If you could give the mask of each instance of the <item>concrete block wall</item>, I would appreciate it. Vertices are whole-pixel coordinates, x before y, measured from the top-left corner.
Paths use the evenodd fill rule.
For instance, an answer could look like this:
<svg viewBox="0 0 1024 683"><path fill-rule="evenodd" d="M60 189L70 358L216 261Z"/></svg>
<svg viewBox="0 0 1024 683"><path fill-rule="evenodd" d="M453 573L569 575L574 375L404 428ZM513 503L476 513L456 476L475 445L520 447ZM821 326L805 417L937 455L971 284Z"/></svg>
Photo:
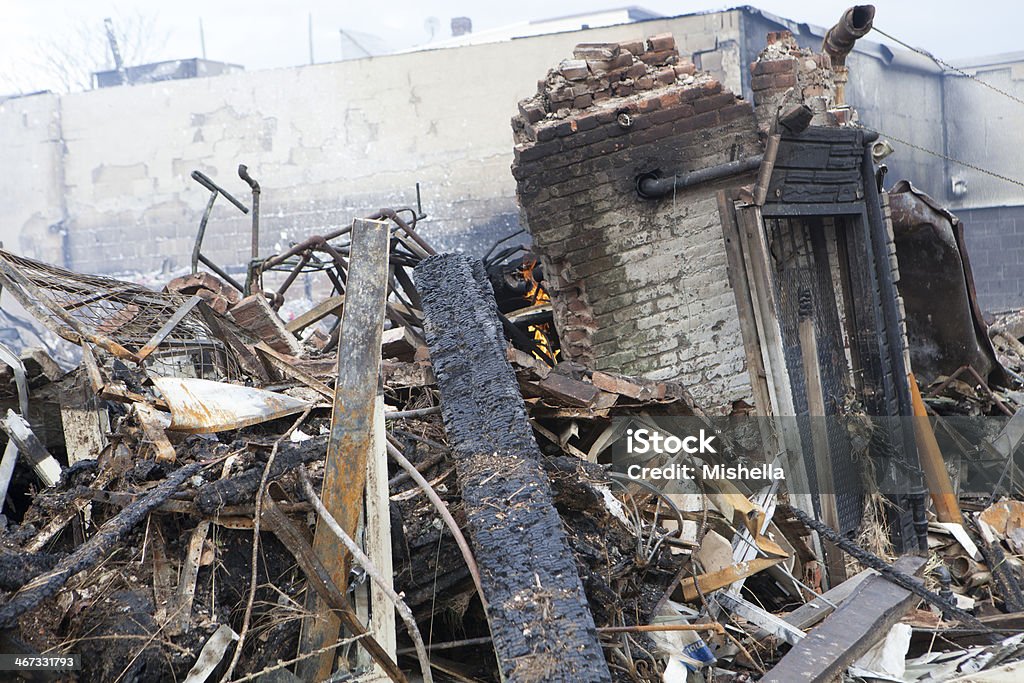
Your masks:
<svg viewBox="0 0 1024 683"><path fill-rule="evenodd" d="M57 95L41 94L31 97L0 101L0 149L3 153L0 175L0 237L5 249L33 258L60 259L62 244L60 223L65 216L63 209L63 182L62 175L64 144L60 131L61 102Z"/></svg>
<svg viewBox="0 0 1024 683"><path fill-rule="evenodd" d="M478 255L519 226L507 116L534 89L537 76L583 40L636 41L671 30L686 53L700 56L723 83L739 89L738 56L742 11L730 10L448 49L439 49L358 60L101 90L62 96L42 95L0 101L0 148L5 152L0 171L0 241L21 254L88 272L122 273L187 267L195 234L208 194L188 177L197 168L248 203L248 190L234 172L244 162L263 187L262 252L269 254L307 236L331 230L381 207L415 204L415 183L420 181L427 218L419 227L439 250L459 249ZM219 199L206 238L210 258L226 266L241 266L248 259L249 219ZM48 229L65 217L68 230L67 259L61 237Z"/></svg>
<svg viewBox="0 0 1024 683"><path fill-rule="evenodd" d="M565 356L597 369L684 382L702 406L726 413L734 400L751 400L734 294L729 284L726 252L716 198L718 189L748 181L734 177L689 189L659 200L640 199L636 191L637 175L658 171L663 174L684 173L761 153L752 108L707 73L697 72L689 59L680 58L671 35L658 35L646 41L581 45L540 83L537 94L521 102L512 124L516 139L514 173L523 222L534 239L554 301L555 317Z"/></svg>
<svg viewBox="0 0 1024 683"><path fill-rule="evenodd" d="M966 245L980 305L987 314L1021 308L1024 303L1024 206L1011 206L979 209L958 209L955 214L963 221Z"/></svg>

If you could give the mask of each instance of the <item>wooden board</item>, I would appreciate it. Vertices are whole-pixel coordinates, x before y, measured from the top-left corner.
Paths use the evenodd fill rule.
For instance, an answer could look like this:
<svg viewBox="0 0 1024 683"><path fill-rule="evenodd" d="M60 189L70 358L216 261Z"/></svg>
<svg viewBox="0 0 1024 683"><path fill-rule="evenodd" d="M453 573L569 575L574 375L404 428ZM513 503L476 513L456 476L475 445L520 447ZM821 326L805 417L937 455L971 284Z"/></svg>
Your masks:
<svg viewBox="0 0 1024 683"><path fill-rule="evenodd" d="M885 637L891 627L915 604L916 598L914 594L878 575L867 578L844 603L818 627L793 648L761 679L761 683L790 683L797 681L812 683L823 683L841 678L844 671L877 642ZM923 569L926 559L915 556L906 556L897 561L895 568L907 574L916 574Z"/></svg>
<svg viewBox="0 0 1024 683"><path fill-rule="evenodd" d="M358 218L353 224L350 266L339 346L338 378L335 389L330 439L328 445L321 496L325 506L349 535L355 538L362 509L368 463L374 456L375 410L381 362L381 344L388 287L388 223ZM316 593L311 591L307 596L306 608L314 617L304 620L300 640L300 654L316 650L335 642L339 637L341 622ZM331 578L342 593L346 593L350 558L327 527L318 522L313 545L316 555L331 572ZM331 675L336 653L332 650L304 660L297 666L297 673L302 680L323 680Z"/></svg>

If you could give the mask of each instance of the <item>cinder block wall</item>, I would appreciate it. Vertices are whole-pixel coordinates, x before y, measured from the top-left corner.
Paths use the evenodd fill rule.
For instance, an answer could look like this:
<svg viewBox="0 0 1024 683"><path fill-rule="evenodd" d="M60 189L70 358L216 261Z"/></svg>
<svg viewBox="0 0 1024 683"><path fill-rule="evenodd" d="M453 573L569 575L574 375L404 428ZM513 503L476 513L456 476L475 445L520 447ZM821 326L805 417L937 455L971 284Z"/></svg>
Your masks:
<svg viewBox="0 0 1024 683"><path fill-rule="evenodd" d="M531 233L553 294L556 322L566 356L598 369L684 381L699 402L713 410L726 411L734 400L751 400L737 312L727 270L726 249L716 199L717 190L751 181L738 176L680 191L660 200L641 199L635 191L639 173L680 174L761 153L752 107L677 54L672 36L660 35L644 41L581 46L538 84L538 94L523 101L512 122L516 143L514 169L522 221Z"/></svg>
<svg viewBox="0 0 1024 683"><path fill-rule="evenodd" d="M248 188L236 175L237 164L245 163L262 186L261 254L271 254L313 234L322 234L384 206L415 205L415 182L420 182L426 219L417 226L439 251L459 249L478 255L518 228L507 117L518 101L532 92L534 79L581 40L637 40L669 31L718 78L738 91L742 10L729 10L454 48L427 50L365 59L114 88L60 96L46 95L0 100L0 148L6 153L0 168L0 241L18 253L89 273L149 272L186 267L208 194L188 177L193 169L201 170L248 204ZM224 267L241 267L248 261L250 219L218 199L203 252ZM51 226L63 219L67 228L67 244Z"/></svg>

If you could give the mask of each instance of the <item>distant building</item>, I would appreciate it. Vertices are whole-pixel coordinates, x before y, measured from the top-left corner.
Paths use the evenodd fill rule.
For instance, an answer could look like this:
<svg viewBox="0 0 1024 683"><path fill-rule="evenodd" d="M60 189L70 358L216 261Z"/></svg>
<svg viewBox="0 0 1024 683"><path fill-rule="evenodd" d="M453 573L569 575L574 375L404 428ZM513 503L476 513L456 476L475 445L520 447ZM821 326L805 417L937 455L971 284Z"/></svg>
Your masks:
<svg viewBox="0 0 1024 683"><path fill-rule="evenodd" d="M452 38L434 41L401 51L406 52L434 49L441 49L506 41L515 39L548 34L585 30L627 24L659 18L664 16L635 6L581 13L540 20L519 22L478 32L473 32L470 17L457 17L452 19Z"/></svg>
<svg viewBox="0 0 1024 683"><path fill-rule="evenodd" d="M222 75L244 71L244 66L196 58L171 60L127 67L122 70L114 69L92 73L96 88L103 88L129 84L134 85L172 80L188 79Z"/></svg>

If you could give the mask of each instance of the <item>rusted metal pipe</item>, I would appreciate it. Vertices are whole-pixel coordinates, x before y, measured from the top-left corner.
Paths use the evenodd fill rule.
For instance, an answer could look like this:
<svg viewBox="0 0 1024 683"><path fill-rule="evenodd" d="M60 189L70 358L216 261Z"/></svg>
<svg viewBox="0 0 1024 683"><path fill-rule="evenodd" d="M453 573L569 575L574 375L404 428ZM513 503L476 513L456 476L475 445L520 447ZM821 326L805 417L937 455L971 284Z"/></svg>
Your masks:
<svg viewBox="0 0 1024 683"><path fill-rule="evenodd" d="M865 35L871 30L876 8L872 5L857 5L846 10L840 20L826 32L821 51L829 55L833 67L844 67L846 57L852 49L856 41Z"/></svg>
<svg viewBox="0 0 1024 683"><path fill-rule="evenodd" d="M252 231L251 254L252 259L257 259L259 250L259 222L260 200L261 188L258 182L249 175L247 166L241 163L238 168L238 176L250 186L252 193Z"/></svg>
<svg viewBox="0 0 1024 683"><path fill-rule="evenodd" d="M872 27L875 10L874 5L857 5L847 10L838 23L828 30L823 42L822 51L830 57L834 74L835 96L835 106L845 106L845 86L848 80L848 70L845 62L856 41L868 33Z"/></svg>

